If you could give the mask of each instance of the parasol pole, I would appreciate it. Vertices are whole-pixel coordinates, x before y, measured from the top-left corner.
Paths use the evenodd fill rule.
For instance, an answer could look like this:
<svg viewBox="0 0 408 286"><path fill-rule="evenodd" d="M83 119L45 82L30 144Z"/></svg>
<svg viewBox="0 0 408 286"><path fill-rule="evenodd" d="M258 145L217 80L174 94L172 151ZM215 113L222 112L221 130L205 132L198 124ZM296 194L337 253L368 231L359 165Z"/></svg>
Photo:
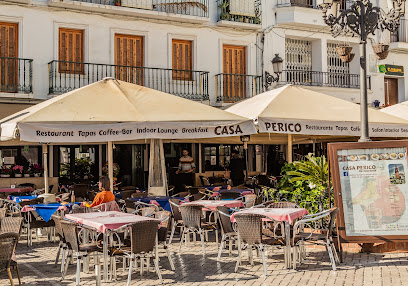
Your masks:
<svg viewBox="0 0 408 286"><path fill-rule="evenodd" d="M113 143L112 141L108 141L107 146L108 167L108 175L110 182L110 189L113 193L113 188L114 184L113 179Z"/></svg>

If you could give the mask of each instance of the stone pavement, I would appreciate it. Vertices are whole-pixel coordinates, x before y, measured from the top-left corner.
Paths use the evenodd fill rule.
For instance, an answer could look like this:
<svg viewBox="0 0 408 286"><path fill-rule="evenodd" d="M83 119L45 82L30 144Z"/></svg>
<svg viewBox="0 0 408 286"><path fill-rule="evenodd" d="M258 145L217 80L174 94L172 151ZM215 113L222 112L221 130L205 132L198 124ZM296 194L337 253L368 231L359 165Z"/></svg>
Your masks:
<svg viewBox="0 0 408 286"><path fill-rule="evenodd" d="M316 249L308 249L308 259L296 271L284 269L282 250L275 247L273 251L268 251L267 265L268 276L264 278L261 259L254 255L254 266L250 266L247 260L246 251L243 257L243 264L239 269L239 273L234 273L236 257L236 250L231 257L225 252L220 263L216 261L217 251L215 242L206 243L207 253L204 257L199 242L192 243L187 247L183 247L181 255L177 253L178 242L174 242L170 247L176 268L175 272L171 271L167 258L162 252L160 263L164 284L179 285L315 285L357 285L408 285L408 253L377 254L349 253L345 255L345 262L339 266L337 271L332 271L328 256L324 250ZM40 237L40 241L34 241L32 247L28 248L24 240L18 245L17 254L23 285L31 286L38 285L75 285L75 275L76 265L70 265L66 279L61 282L59 269L53 265L57 249L57 243L48 242ZM147 273L141 278L138 272L134 272L131 285L160 285L155 272ZM89 274L81 273L81 286L90 285L96 285L92 269ZM127 274L118 269L118 280L101 285L126 285ZM0 272L0 285L9 285L6 272ZM14 271L13 275L16 283L18 282Z"/></svg>

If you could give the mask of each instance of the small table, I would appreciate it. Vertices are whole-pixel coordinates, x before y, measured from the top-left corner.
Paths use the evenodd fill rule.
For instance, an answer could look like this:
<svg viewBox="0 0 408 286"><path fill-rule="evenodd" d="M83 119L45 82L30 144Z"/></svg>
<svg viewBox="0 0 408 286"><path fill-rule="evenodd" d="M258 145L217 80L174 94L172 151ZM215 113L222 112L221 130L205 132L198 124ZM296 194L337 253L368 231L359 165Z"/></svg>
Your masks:
<svg viewBox="0 0 408 286"><path fill-rule="evenodd" d="M198 200L196 201L184 203L181 205L200 205L205 208L215 211L217 206L225 206L231 208L235 208L244 207L244 203L242 201L238 200Z"/></svg>
<svg viewBox="0 0 408 286"><path fill-rule="evenodd" d="M37 196L39 195L32 195L30 196L9 196L8 199L15 202L15 203L19 203L23 201L31 200L39 197Z"/></svg>
<svg viewBox="0 0 408 286"><path fill-rule="evenodd" d="M21 210L22 214L23 212L36 211L44 220L44 221L48 222L51 218L54 213L58 211L65 211L69 209L71 209L74 204L73 203L63 203L65 204L59 203L50 203L46 204L40 204L30 205L24 206ZM82 204L78 202L79 203L74 203L77 204Z"/></svg>
<svg viewBox="0 0 408 286"><path fill-rule="evenodd" d="M15 193L13 192L18 193L25 193L32 192L35 190L31 187L24 187L20 188L0 188L0 193L8 193L6 192Z"/></svg>
<svg viewBox="0 0 408 286"><path fill-rule="evenodd" d="M115 211L108 211L106 212L80 213L78 214L69 214L65 215L65 219L72 221L96 230L99 232L104 233L103 240L103 248L104 266L103 273L104 281L108 281L108 237L111 231L114 231L123 226L132 223L148 220L154 220L156 219Z"/></svg>
<svg viewBox="0 0 408 286"><path fill-rule="evenodd" d="M254 190L250 189L221 189L219 190L214 190L213 193L212 197L216 197L217 196L220 194L227 192L236 193L241 194L239 195L244 196L249 194L253 194L254 192Z"/></svg>
<svg viewBox="0 0 408 286"><path fill-rule="evenodd" d="M169 199L174 199L185 200L185 198L178 197L160 196L147 196L149 197L130 198L129 199L129 200L137 202L139 201L145 203L149 204L153 204L162 207L164 210L172 212L171 211L171 207L169 201Z"/></svg>
<svg viewBox="0 0 408 286"><path fill-rule="evenodd" d="M291 256L290 233L290 225L297 219L303 216L308 214L307 210L303 208L251 208L247 209L231 214L231 222L235 222L234 216L238 213L257 214L262 215L268 217L273 220L285 223L285 227L286 247L285 263L287 268L291 268ZM268 219L263 219L266 221Z"/></svg>

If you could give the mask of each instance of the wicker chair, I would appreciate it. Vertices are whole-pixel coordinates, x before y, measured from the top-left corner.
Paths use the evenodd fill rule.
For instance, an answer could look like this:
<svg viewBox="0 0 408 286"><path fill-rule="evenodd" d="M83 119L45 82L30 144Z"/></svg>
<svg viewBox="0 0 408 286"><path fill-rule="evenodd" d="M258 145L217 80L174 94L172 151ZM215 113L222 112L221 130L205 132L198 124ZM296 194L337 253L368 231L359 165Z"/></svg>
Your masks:
<svg viewBox="0 0 408 286"><path fill-rule="evenodd" d="M87 184L76 184L72 187L73 189L76 200L78 198L89 199L88 196L89 185Z"/></svg>
<svg viewBox="0 0 408 286"><path fill-rule="evenodd" d="M161 225L158 231L158 240L159 244L163 245L163 247L166 251L167 256L172 270L175 271L175 267L171 257L169 249L168 250L167 239L168 230L170 223L171 213L168 211L159 211L154 213L154 217L159 220L161 221Z"/></svg>
<svg viewBox="0 0 408 286"><path fill-rule="evenodd" d="M98 252L102 251L97 245L96 243L84 244L80 245L78 235L78 228L76 224L71 222L65 221L61 221L61 226L66 243L68 248L68 252L66 260L64 264L64 270L62 274L62 280L64 279L69 263L69 258L75 255L77 259L76 281L76 285L79 286L80 284L80 280L81 260L86 257L87 257L89 253L93 253L95 262L96 268L95 272L97 281L96 285L100 285L100 281L99 260Z"/></svg>
<svg viewBox="0 0 408 286"><path fill-rule="evenodd" d="M44 202L44 198L43 197L39 197L34 199L23 201L22 201L18 204L22 207L29 205L42 204Z"/></svg>
<svg viewBox="0 0 408 286"><path fill-rule="evenodd" d="M158 235L158 226L160 222L156 220L148 220L144 221L137 222L131 225L131 247L130 251L124 253L130 258L130 262L127 285L130 285L132 272L133 272L133 264L136 259L140 259L141 263L141 272L143 272L143 260L153 258L155 269L161 283L162 283L162 278L159 267L159 261L157 253Z"/></svg>
<svg viewBox="0 0 408 286"><path fill-rule="evenodd" d="M327 249L332 266L332 270L336 270L336 262L339 263L339 259L335 248L333 242L333 231L335 218L338 211L338 208L331 208L331 209L323 211L319 213L305 216L305 218L296 222L293 228L294 233L293 238L293 269L296 269L297 264L302 262L306 255L305 254L304 243L306 242L316 244L324 245ZM323 229L316 229L316 225L320 225L320 221L328 218L328 226ZM304 233L304 228L306 226L312 230Z"/></svg>
<svg viewBox="0 0 408 286"><path fill-rule="evenodd" d="M127 190L121 191L122 199L125 200L131 197L132 195L132 194L136 193L136 190L132 189L131 190Z"/></svg>
<svg viewBox="0 0 408 286"><path fill-rule="evenodd" d="M22 227L23 222L23 218L21 217L5 217L0 219L0 232L3 233L10 233L10 232L19 234L20 235Z"/></svg>
<svg viewBox="0 0 408 286"><path fill-rule="evenodd" d="M187 204L189 205L180 205L180 210L184 227L182 233L181 240L180 238L179 252L181 251L181 247L184 240L188 241L188 238L191 232L195 235L197 232L200 236L203 249L203 253L205 254L205 250L204 237L209 231L215 230L217 246L218 246L218 232L216 223L207 222L203 223L202 220L202 213L203 207L200 205Z"/></svg>
<svg viewBox="0 0 408 286"><path fill-rule="evenodd" d="M132 198L144 198L148 196L148 194L144 192L136 192L132 194L131 197Z"/></svg>
<svg viewBox="0 0 408 286"><path fill-rule="evenodd" d="M17 262L12 259L13 254L15 250L19 237L18 233L1 233L0 236L0 270L5 270L7 271L11 286L14 286L11 270L12 269L16 270L20 286L21 286L21 280L18 267Z"/></svg>
<svg viewBox="0 0 408 286"><path fill-rule="evenodd" d="M234 215L237 225L239 245L239 253L238 258L235 269L236 273L241 262L242 250L248 249L249 253L249 259L251 264L253 263L252 256L252 247L258 248L261 252L263 267L265 277L267 274L265 256L264 252L267 245L273 245L282 244L282 237L264 237L262 229L263 227L263 220L264 216L258 214L243 213L239 213L239 212Z"/></svg>
<svg viewBox="0 0 408 286"><path fill-rule="evenodd" d="M172 215L172 221L171 223L172 227L171 234L169 240L169 245L172 242L176 228L179 227L180 229L179 234L180 232L180 237L181 239L181 234L183 231L184 226L183 223L181 213L179 209L179 207L182 201L178 199L169 199Z"/></svg>
<svg viewBox="0 0 408 286"><path fill-rule="evenodd" d="M152 206L147 206L149 207L143 207L138 209L136 213L140 214L141 216L150 217L152 216L153 217L155 212L158 210L156 207Z"/></svg>
<svg viewBox="0 0 408 286"><path fill-rule="evenodd" d="M217 258L217 262L221 259L222 251L224 247L224 243L228 242L229 246L229 255L231 255L232 251L232 245L237 239L237 232L233 229L232 224L230 219L229 210L226 206L220 206L216 208L218 213L219 221L221 226L222 234L221 244L219 250Z"/></svg>
<svg viewBox="0 0 408 286"><path fill-rule="evenodd" d="M220 193L220 198L223 199L234 199L234 200L239 198L241 196L239 192L227 191L229 192L224 192Z"/></svg>
<svg viewBox="0 0 408 286"><path fill-rule="evenodd" d="M268 208L299 208L299 207L296 203L283 201L279 202L274 202L268 201L270 202L265 202L264 205Z"/></svg>
<svg viewBox="0 0 408 286"><path fill-rule="evenodd" d="M62 228L61 221L63 220L61 216L53 215L52 218L54 220L55 226L55 232L59 239L59 242L58 249L55 261L55 266L57 266L61 250L62 248L61 268L61 272L63 272L64 268L65 258L66 254L67 246Z"/></svg>
<svg viewBox="0 0 408 286"><path fill-rule="evenodd" d="M254 207L256 203L257 195L253 194L246 194L248 195L244 195L243 198L244 201L243 201L245 208L250 208Z"/></svg>
<svg viewBox="0 0 408 286"><path fill-rule="evenodd" d="M0 218L2 218L6 217L7 209L8 208L0 208Z"/></svg>
<svg viewBox="0 0 408 286"><path fill-rule="evenodd" d="M191 194L187 191L185 192L181 192L174 195L171 197L176 197L185 198L190 196Z"/></svg>
<svg viewBox="0 0 408 286"><path fill-rule="evenodd" d="M193 194L190 199L190 201L196 201L206 199L207 195L203 193L199 192L200 193Z"/></svg>

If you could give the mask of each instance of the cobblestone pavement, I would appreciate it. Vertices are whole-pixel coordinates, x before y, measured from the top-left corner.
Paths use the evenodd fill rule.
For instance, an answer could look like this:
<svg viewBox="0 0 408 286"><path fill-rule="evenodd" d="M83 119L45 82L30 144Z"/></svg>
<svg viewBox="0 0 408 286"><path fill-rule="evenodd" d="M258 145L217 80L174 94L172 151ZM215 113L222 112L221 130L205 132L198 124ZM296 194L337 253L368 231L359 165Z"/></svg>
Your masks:
<svg viewBox="0 0 408 286"><path fill-rule="evenodd" d="M216 262L217 251L215 242L206 243L206 253L204 257L199 242L183 248L181 254L177 253L178 244L176 240L170 247L176 268L175 272L171 271L167 258L161 253L160 267L163 277L164 284L181 285L316 285L408 285L408 257L407 253L376 254L348 253L345 257L345 262L340 265L337 271L332 271L329 262L328 256L324 250L308 249L308 259L296 271L284 269L283 254L281 249L274 248L273 252L269 250L267 260L268 277L264 277L260 258L254 256L254 265L250 267L245 254L243 258L243 263L238 273L234 273L236 257L236 250L230 258L227 252L223 255L221 262ZM41 238L40 241L34 241L32 247L28 248L24 240L18 245L17 254L23 285L75 285L75 275L76 265L70 265L66 279L62 282L58 267L53 266L57 248L57 243L49 242ZM131 285L159 285L159 281L152 269L150 273L145 273L141 279L139 272L134 272ZM94 273L92 269L88 274L81 272L81 286L90 285L95 285ZM101 285L126 285L127 274L118 269L118 280L111 282L105 283ZM0 285L9 285L6 273L2 272L0 276ZM17 283L15 272L12 273Z"/></svg>

